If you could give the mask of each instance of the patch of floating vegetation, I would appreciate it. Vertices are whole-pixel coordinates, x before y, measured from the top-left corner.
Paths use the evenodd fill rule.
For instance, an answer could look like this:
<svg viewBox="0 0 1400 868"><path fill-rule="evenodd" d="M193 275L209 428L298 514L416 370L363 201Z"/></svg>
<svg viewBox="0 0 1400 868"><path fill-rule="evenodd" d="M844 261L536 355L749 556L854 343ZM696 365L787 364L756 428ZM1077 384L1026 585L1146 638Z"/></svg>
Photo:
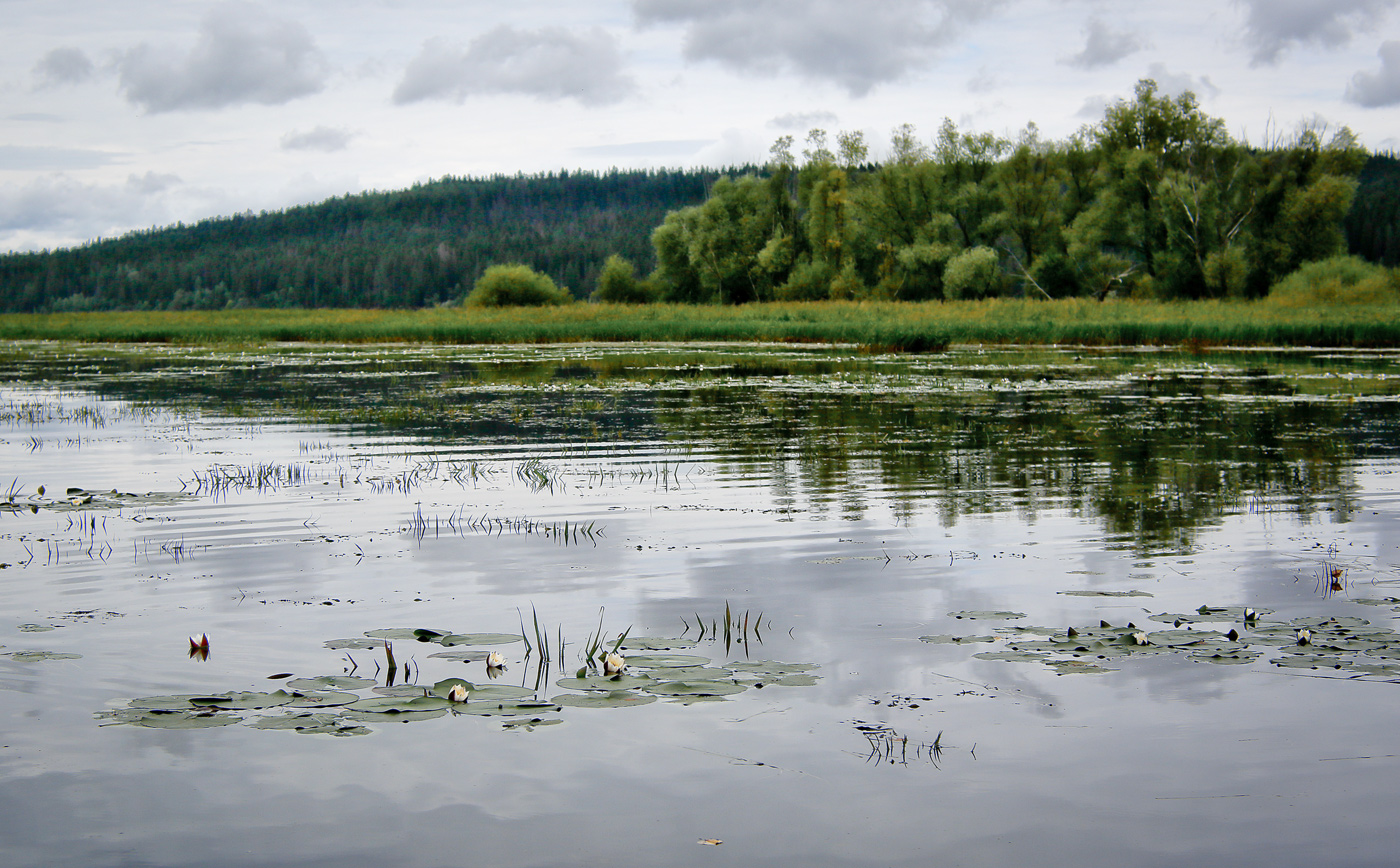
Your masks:
<svg viewBox="0 0 1400 868"><path fill-rule="evenodd" d="M1162 630L1140 627L1131 622L1118 627L1101 620L1098 625L1065 628L1010 625L996 628L997 637L936 635L920 637L923 641L942 644L1005 641L1005 648L973 654L976 659L999 661L1043 663L1058 674L1110 672L1129 661L1149 657L1172 657L1213 664L1249 664L1269 654L1272 665L1288 669L1328 670L1348 679L1400 682L1400 634L1387 627L1374 625L1362 618L1339 615L1302 617L1286 620L1266 620L1272 611L1241 606L1219 607L1202 606L1192 613L1155 613L1146 620L1171 626ZM1400 597L1358 601L1400 612Z"/></svg>
<svg viewBox="0 0 1400 868"><path fill-rule="evenodd" d="M621 708L650 704L662 700L678 704L716 701L770 686L802 687L816 684L818 665L765 660L719 663L704 655L672 651L693 648L694 641L653 637L621 638L596 666L591 656L573 676L560 678L551 685L566 692L546 697L546 680L537 676L534 686L474 682L454 677L427 684L395 684L391 640L436 644L451 649L428 656L469 663L484 661L493 680L505 668L496 652L468 649L530 642L524 635L507 633L466 633L424 628L369 630L363 638L333 639L324 643L329 650L385 650L390 665L386 683L352 673L306 677L274 676L288 679L277 691L175 694L132 699L126 706L96 713L104 725L124 724L167 729L196 729L241 724L256 728L346 737L369 734L376 725L459 716L502 718L503 728L528 730L561 722L564 709ZM547 657L539 660L542 674L551 666Z"/></svg>
<svg viewBox="0 0 1400 868"><path fill-rule="evenodd" d="M37 513L40 509L59 512L69 512L80 510L120 509L126 507L162 506L196 500L195 496L179 492L149 492L144 494L124 493L113 489L103 492L92 491L77 487L67 488L63 497L47 496L43 485L39 486L34 494L26 495L12 485L10 490L0 495L0 512L18 513L25 512Z"/></svg>

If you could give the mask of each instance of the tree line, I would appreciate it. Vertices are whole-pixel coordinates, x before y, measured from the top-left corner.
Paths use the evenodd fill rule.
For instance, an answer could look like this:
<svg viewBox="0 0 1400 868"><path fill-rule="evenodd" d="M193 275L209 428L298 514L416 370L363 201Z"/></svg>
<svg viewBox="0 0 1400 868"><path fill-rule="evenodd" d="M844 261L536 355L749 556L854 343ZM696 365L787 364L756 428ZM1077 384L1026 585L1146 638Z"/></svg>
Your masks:
<svg viewBox="0 0 1400 868"><path fill-rule="evenodd" d="M459 300L492 263L522 263L549 275L579 296L588 295L608 254L623 255L649 269L652 259L650 233L668 211L702 202L721 171L697 169L543 173L478 179L447 177L399 191L355 194L279 211L241 214L137 232L68 249L0 255L0 310L10 312L142 309L210 309L230 307L343 307L416 308Z"/></svg>
<svg viewBox="0 0 1400 868"><path fill-rule="evenodd" d="M707 202L671 212L652 235L657 264L650 281L660 298L671 301L736 303L772 299L869 298L904 300L983 297L1007 294L1050 298L1134 293L1161 298L1257 298L1300 265L1346 252L1350 227L1354 245L1377 260L1394 255L1397 177L1393 159L1373 158L1346 127L1331 133L1314 125L1266 147L1254 147L1228 137L1223 121L1202 113L1193 94L1162 95L1152 80L1142 80L1131 98L1109 106L1102 121L1065 141L1045 141L1032 124L1014 139L961 130L947 120L928 145L907 124L893 131L889 161L870 165L861 133L840 133L833 149L824 130L812 130L799 160L791 136L776 141L766 172L718 180ZM1363 212L1354 212L1359 177L1370 168Z"/></svg>
<svg viewBox="0 0 1400 868"><path fill-rule="evenodd" d="M876 298L916 300L1009 294L1045 297L1139 293L1165 298L1258 297L1300 264L1347 251L1390 267L1400 266L1400 159L1363 150L1349 130L1311 126L1259 147L1233 140L1190 93L1169 97L1143 79L1132 97L1109 106L1100 122L1061 142L1043 139L1033 124L1014 137L962 130L948 120L926 141L908 123L893 130L886 160L873 163L861 133L812 131L801 145L790 135L777 140L765 165L730 169L571 171L484 178L447 177L398 191L362 193L278 211L240 214L144 231L61 250L0 255L0 312L251 307L423 307L458 301L495 265L522 264L548 277L574 297L726 304L769 299Z"/></svg>

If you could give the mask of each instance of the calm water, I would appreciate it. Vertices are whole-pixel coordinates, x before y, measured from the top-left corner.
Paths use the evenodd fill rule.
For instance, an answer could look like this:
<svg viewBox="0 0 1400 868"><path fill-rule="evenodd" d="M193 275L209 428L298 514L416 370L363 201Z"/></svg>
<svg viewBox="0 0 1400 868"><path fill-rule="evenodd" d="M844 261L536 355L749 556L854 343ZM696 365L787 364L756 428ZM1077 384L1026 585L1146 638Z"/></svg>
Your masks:
<svg viewBox="0 0 1400 868"><path fill-rule="evenodd" d="M1400 837L1393 820L1400 761L1400 639L1400 364L1400 353L977 350L894 358L827 349L727 347L361 348L290 347L252 352L33 345L0 350L0 560L0 865L57 866L1072 865L1391 865ZM382 629L535 635L536 618L553 645L549 664L522 643L450 647L395 637L395 683L428 687L453 676L543 700L590 694L565 687L598 625L634 661L662 652L708 659L704 672L633 666L656 684L731 684L722 697L669 692L636 707L532 707L517 714L479 715L483 700L421 716L285 707L222 710L214 728L161 728L130 705L153 697L295 690L294 678L363 675L355 699L385 696L384 650L339 645ZM342 737L263 728L293 714L321 714ZM509 668L491 680L480 653L500 650ZM205 635L211 653L191 657L189 638Z"/></svg>

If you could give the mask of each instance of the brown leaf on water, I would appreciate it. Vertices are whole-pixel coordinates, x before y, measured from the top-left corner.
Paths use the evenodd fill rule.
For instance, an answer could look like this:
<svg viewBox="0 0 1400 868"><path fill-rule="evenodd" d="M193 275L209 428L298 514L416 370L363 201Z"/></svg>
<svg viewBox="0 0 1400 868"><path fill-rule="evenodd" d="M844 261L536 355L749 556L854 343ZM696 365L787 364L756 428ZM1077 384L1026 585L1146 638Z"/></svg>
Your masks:
<svg viewBox="0 0 1400 868"><path fill-rule="evenodd" d="M700 839L697 843L704 845L718 846L724 842L720 839L709 838L707 839Z"/></svg>

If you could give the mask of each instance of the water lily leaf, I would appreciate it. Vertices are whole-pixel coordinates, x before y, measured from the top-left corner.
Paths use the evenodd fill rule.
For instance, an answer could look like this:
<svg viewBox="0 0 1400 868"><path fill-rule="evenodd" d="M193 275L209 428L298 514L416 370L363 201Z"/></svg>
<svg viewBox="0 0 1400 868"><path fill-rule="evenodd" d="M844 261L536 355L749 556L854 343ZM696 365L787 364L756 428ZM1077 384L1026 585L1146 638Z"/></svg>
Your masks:
<svg viewBox="0 0 1400 868"><path fill-rule="evenodd" d="M480 701L517 700L534 696L535 690L517 685L499 684L477 684L474 689L470 692L469 701L475 702Z"/></svg>
<svg viewBox="0 0 1400 868"><path fill-rule="evenodd" d="M727 668L737 673L742 673L776 677L815 670L820 667L815 664L793 663L783 663L771 661L755 661L753 662L740 662L727 664Z"/></svg>
<svg viewBox="0 0 1400 868"><path fill-rule="evenodd" d="M428 720L446 716L448 711L447 707L411 710L397 710L375 711L351 709L347 707L343 714L346 719L368 723L405 722Z"/></svg>
<svg viewBox="0 0 1400 868"><path fill-rule="evenodd" d="M646 668L644 677L648 676L655 681L692 680L725 680L733 677L733 673L728 669L712 666L705 666L695 667L650 667Z"/></svg>
<svg viewBox="0 0 1400 868"><path fill-rule="evenodd" d="M301 692L328 689L358 689L372 686L377 683L374 679L357 676L335 675L293 679L285 685L290 689Z"/></svg>
<svg viewBox="0 0 1400 868"><path fill-rule="evenodd" d="M625 650L632 651L667 651L694 647L698 644L695 640L677 639L670 639L651 637L628 637L621 647Z"/></svg>
<svg viewBox="0 0 1400 868"><path fill-rule="evenodd" d="M323 708L347 705L359 700L359 696L353 693L341 691L327 690L323 691L310 691L293 695L293 699L285 705L290 708Z"/></svg>
<svg viewBox="0 0 1400 868"><path fill-rule="evenodd" d="M1047 665L1051 667L1059 675L1071 674L1098 674L1117 670L1110 669L1088 661L1080 660L1060 660L1056 661L1046 661Z"/></svg>
<svg viewBox="0 0 1400 868"><path fill-rule="evenodd" d="M235 715L193 711L172 711L152 710L129 722L135 725L153 728L168 729L193 729L219 727L239 723L242 719Z"/></svg>
<svg viewBox="0 0 1400 868"><path fill-rule="evenodd" d="M384 696L413 698L425 695L429 690L421 685L409 684L388 686L377 686L372 689L373 693Z"/></svg>
<svg viewBox="0 0 1400 868"><path fill-rule="evenodd" d="M995 660L1015 662L1032 662L1044 660L1047 655L1017 651L1007 651L982 652L972 655L976 658L986 660Z"/></svg>
<svg viewBox="0 0 1400 868"><path fill-rule="evenodd" d="M324 643L325 648L333 650L360 650L381 648L383 644L382 640L366 638L344 638L331 640Z"/></svg>
<svg viewBox="0 0 1400 868"><path fill-rule="evenodd" d="M771 685L799 687L812 686L816 685L820 677L818 676L806 673L799 673L795 674L785 675L766 682Z"/></svg>
<svg viewBox="0 0 1400 868"><path fill-rule="evenodd" d="M526 701L522 700L517 701L505 700L493 701L472 701L454 706L452 710L456 714L483 716L517 716L557 712L562 709L554 703L535 700Z"/></svg>
<svg viewBox="0 0 1400 868"><path fill-rule="evenodd" d="M940 634L936 635L921 636L919 640L934 644L956 644L990 642L996 641L994 636L956 636L948 634Z"/></svg>
<svg viewBox="0 0 1400 868"><path fill-rule="evenodd" d="M442 697L421 695L416 697L370 697L345 706L347 711L378 714L395 714L439 710L444 710L454 703Z"/></svg>
<svg viewBox="0 0 1400 868"><path fill-rule="evenodd" d="M290 730L320 729L337 726L343 719L339 714L319 713L292 713L279 715L261 717L246 724L251 727L259 729Z"/></svg>
<svg viewBox="0 0 1400 868"><path fill-rule="evenodd" d="M1178 647L1199 644L1208 640L1223 640L1226 636L1218 631L1200 630L1173 629L1152 632L1147 634L1147 641L1153 645Z"/></svg>
<svg viewBox="0 0 1400 868"><path fill-rule="evenodd" d="M175 694L173 695L163 695L134 699L128 701L128 706L133 709L154 710L175 710L188 711L192 709L190 700L196 698L200 694Z"/></svg>
<svg viewBox="0 0 1400 868"><path fill-rule="evenodd" d="M1004 620L1017 619L1027 617L1024 613L1005 611L971 610L967 611L951 612L947 616L957 619L980 620Z"/></svg>
<svg viewBox="0 0 1400 868"><path fill-rule="evenodd" d="M661 683L643 688L646 692L668 696L724 696L740 693L747 689L746 685L725 681L675 681Z"/></svg>
<svg viewBox="0 0 1400 868"><path fill-rule="evenodd" d="M429 658L453 660L461 662L476 662L485 660L490 652L478 650L449 650L433 653L428 655Z"/></svg>
<svg viewBox="0 0 1400 868"><path fill-rule="evenodd" d="M1261 651L1245 649L1239 649L1231 651L1213 651L1207 650L1193 651L1190 655L1190 659L1219 664L1240 664L1249 663L1263 656Z"/></svg>
<svg viewBox="0 0 1400 868"><path fill-rule="evenodd" d="M613 676L599 675L583 677L563 678L556 681L555 685L561 688L574 690L611 692L630 689L656 683L656 679L640 675L619 674ZM728 672L718 670L724 674Z"/></svg>
<svg viewBox="0 0 1400 868"><path fill-rule="evenodd" d="M22 624L17 628L19 632L35 633L52 631L56 629L54 625L38 624Z"/></svg>
<svg viewBox="0 0 1400 868"><path fill-rule="evenodd" d="M38 662L56 660L62 660L81 659L81 654L66 652L44 651L24 651L6 652L12 660L19 662Z"/></svg>
<svg viewBox="0 0 1400 868"><path fill-rule="evenodd" d="M658 696L626 690L609 692L597 692L581 694L565 694L553 697L550 701L562 707L590 708L611 708L644 705L657 701Z"/></svg>
<svg viewBox="0 0 1400 868"><path fill-rule="evenodd" d="M1342 669L1342 663L1335 657L1329 655L1307 654L1290 654L1277 658L1272 661L1275 665L1286 668L1327 669Z"/></svg>
<svg viewBox="0 0 1400 868"><path fill-rule="evenodd" d="M227 694L199 696L190 699L189 704L198 707L211 707L223 710L247 710L277 707L291 703L298 697L282 689L271 693L259 692L234 692Z"/></svg>
<svg viewBox="0 0 1400 868"><path fill-rule="evenodd" d="M1061 595L1088 597L1153 597L1153 594L1139 590L1119 591L1089 590L1072 590L1056 592Z"/></svg>
<svg viewBox="0 0 1400 868"><path fill-rule="evenodd" d="M643 668L663 667L668 668L680 668L706 666L711 662L710 658L695 655L675 654L644 654L642 655L631 655L626 658L627 666Z"/></svg>
<svg viewBox="0 0 1400 868"><path fill-rule="evenodd" d="M424 628L383 628L364 632L366 637L377 639L398 640L417 640L420 633L429 633L441 636L448 635L451 631L441 630L428 630Z"/></svg>
<svg viewBox="0 0 1400 868"><path fill-rule="evenodd" d="M447 634L436 640L439 644L450 647L454 646L473 645L477 646L486 645L502 645L523 641L523 637L518 634L492 633L476 633L472 634Z"/></svg>
<svg viewBox="0 0 1400 868"><path fill-rule="evenodd" d="M561 718L551 718L547 719L539 718L534 718L526 720L510 720L502 722L502 728L509 730L522 729L528 732L533 730L538 727L543 726L557 725L563 722Z"/></svg>
<svg viewBox="0 0 1400 868"><path fill-rule="evenodd" d="M1363 605L1374 606L1395 606L1400 605L1400 598L1394 597L1385 597L1383 598L1352 598L1352 602Z"/></svg>

